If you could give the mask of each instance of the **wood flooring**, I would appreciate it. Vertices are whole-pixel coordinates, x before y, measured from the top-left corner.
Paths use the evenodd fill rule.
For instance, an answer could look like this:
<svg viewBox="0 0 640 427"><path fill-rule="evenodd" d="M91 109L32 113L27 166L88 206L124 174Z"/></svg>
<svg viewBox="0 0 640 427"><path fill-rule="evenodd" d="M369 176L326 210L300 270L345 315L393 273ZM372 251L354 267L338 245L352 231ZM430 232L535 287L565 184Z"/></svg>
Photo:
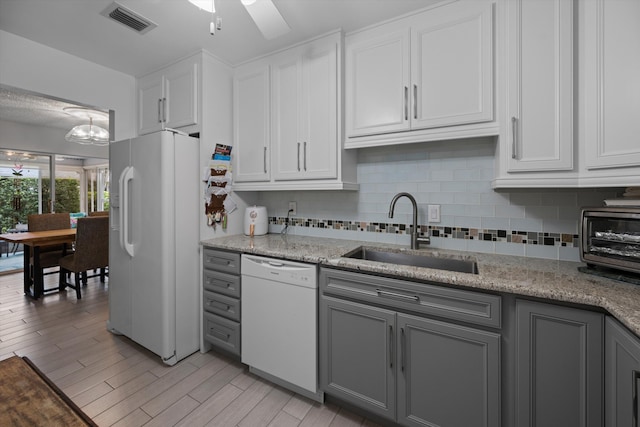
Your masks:
<svg viewBox="0 0 640 427"><path fill-rule="evenodd" d="M22 293L22 272L0 275L0 360L16 355L27 356L100 426L143 426L290 427L322 427L379 426L373 422L333 404L319 404L275 385L248 372L246 366L212 351L204 354L196 353L171 367L162 364L158 357L125 337L113 335L105 329L108 316L108 282L102 285L97 278L90 279L81 300L77 300L73 289L47 295L35 301ZM57 278L56 274L46 277L47 283L54 283Z"/></svg>

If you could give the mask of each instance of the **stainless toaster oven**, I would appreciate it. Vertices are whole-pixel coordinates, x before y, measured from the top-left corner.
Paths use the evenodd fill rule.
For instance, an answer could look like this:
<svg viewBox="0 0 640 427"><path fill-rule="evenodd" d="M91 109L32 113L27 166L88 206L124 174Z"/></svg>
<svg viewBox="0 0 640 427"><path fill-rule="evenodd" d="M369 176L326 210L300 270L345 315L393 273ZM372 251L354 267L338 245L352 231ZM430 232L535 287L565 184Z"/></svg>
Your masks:
<svg viewBox="0 0 640 427"><path fill-rule="evenodd" d="M581 260L591 266L598 266L618 269L640 274L640 207L595 207L595 208L582 208L580 231L580 254Z"/></svg>

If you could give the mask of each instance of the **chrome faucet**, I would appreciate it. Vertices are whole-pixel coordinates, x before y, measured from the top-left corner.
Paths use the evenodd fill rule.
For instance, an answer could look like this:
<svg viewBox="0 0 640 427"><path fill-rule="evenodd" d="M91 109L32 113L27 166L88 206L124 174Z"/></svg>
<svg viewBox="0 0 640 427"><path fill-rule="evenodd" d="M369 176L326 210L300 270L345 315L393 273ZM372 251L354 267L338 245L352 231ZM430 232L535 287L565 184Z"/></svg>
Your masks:
<svg viewBox="0 0 640 427"><path fill-rule="evenodd" d="M411 201L413 210L413 214L411 238L411 249L419 249L419 243L430 244L430 237L419 237L417 227L417 216L418 218L417 204L415 199L410 193L402 192L395 195L392 200L390 206L388 216L389 218L393 218L395 205L398 199L402 197L407 197Z"/></svg>

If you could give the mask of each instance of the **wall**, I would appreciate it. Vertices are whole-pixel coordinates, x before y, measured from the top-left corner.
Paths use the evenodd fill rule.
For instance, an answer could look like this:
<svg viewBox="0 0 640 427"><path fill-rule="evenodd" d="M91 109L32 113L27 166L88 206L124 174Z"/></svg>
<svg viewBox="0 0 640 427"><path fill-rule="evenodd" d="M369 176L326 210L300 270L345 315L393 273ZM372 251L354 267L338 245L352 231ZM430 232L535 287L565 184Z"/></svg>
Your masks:
<svg viewBox="0 0 640 427"><path fill-rule="evenodd" d="M358 151L357 172L360 192L265 192L259 195L258 204L267 206L271 219L270 232L279 232L288 208L288 201L297 201L297 215L289 234L321 236L409 245L408 227L411 223L411 205L406 198L398 199L394 219L387 218L390 202L396 193L406 191L416 198L419 208L419 225L423 225L423 231L446 237L432 237L431 247L552 259L578 260L578 220L581 206L601 205L604 198L615 197L622 189L562 189L494 191L491 187L494 172L495 142L493 138L483 138L364 149ZM439 204L441 208L441 222L428 224L426 220L428 204Z"/></svg>
<svg viewBox="0 0 640 427"><path fill-rule="evenodd" d="M90 62L4 31L0 30L0 84L14 87L61 99L86 105L115 111L115 140L130 138L136 135L136 93L134 77Z"/></svg>
<svg viewBox="0 0 640 427"><path fill-rule="evenodd" d="M232 117L233 87L233 71L231 67L207 52L202 53L202 114L203 118L200 139L200 169L204 170L208 166L216 144L233 145L233 121ZM255 203L256 195L252 192L239 193L233 192L227 197L232 199L237 205L237 209L228 215L227 229L223 230L220 224L213 227L208 225L204 211L204 195L200 209L200 236L202 240L234 234L241 234L243 230L244 213L247 205ZM204 194L205 186L202 181L200 191Z"/></svg>

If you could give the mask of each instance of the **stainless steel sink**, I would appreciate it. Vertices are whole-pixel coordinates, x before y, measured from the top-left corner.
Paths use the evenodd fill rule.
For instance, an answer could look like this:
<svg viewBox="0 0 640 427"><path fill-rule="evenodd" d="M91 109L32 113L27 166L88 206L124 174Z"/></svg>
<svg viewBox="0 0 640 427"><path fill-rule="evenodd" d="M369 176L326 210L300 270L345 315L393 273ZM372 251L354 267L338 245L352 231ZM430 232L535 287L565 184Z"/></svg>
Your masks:
<svg viewBox="0 0 640 427"><path fill-rule="evenodd" d="M478 267L476 262L472 260L468 260L452 258L444 258L425 255L419 255L400 252L394 252L364 247L360 247L344 255L345 258L349 258L411 266L444 270L465 273L478 274Z"/></svg>

